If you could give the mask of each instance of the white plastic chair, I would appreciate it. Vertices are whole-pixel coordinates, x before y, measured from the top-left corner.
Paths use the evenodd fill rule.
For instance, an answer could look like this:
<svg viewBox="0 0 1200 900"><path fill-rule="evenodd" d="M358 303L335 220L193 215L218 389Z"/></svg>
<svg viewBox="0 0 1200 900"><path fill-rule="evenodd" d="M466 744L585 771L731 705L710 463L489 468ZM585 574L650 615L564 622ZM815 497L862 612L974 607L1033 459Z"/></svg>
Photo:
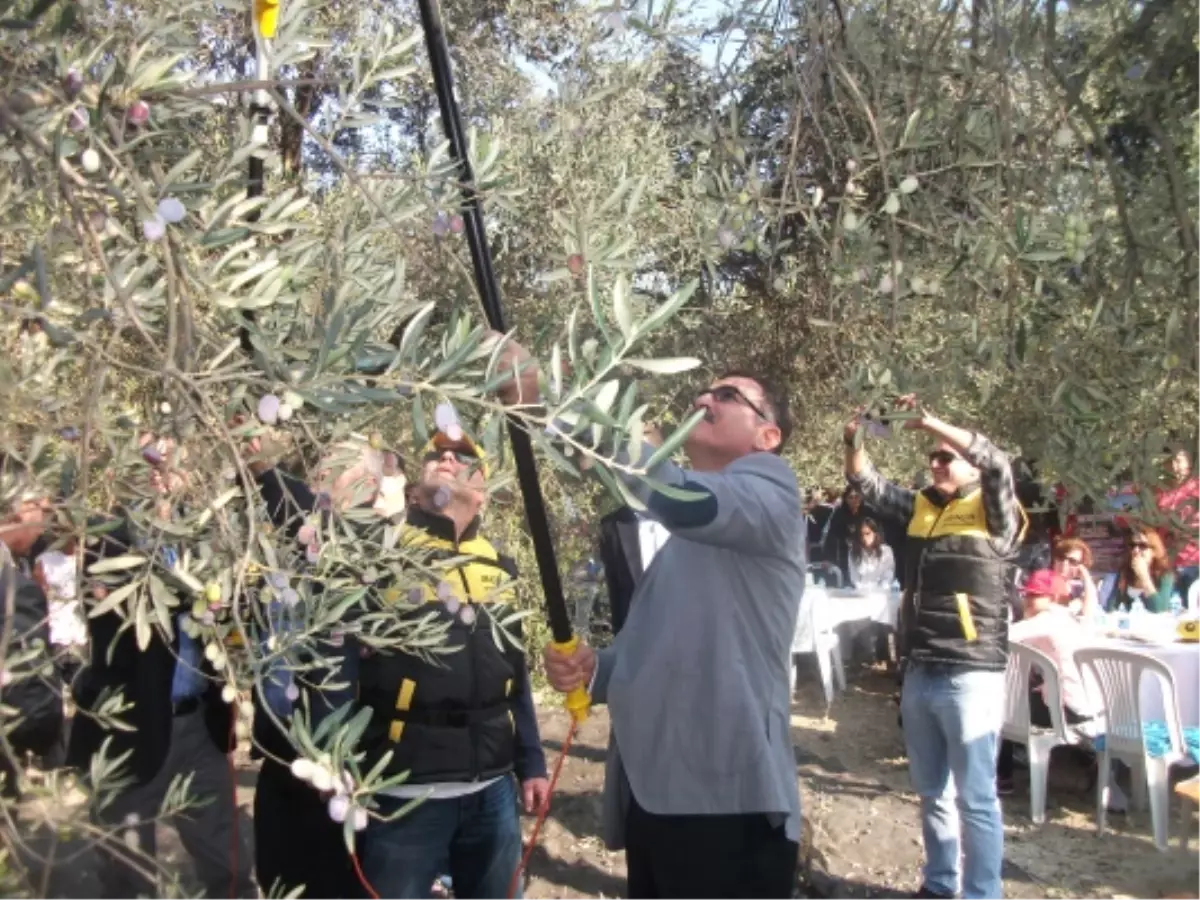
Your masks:
<svg viewBox="0 0 1200 900"><path fill-rule="evenodd" d="M796 688L797 670L795 655L815 653L822 682L827 711L832 704L835 684L838 690L845 690L846 684L839 639L822 614L822 608L828 601L828 594L822 586L807 585L803 596L799 613L800 622L793 642L790 686L793 696Z"/></svg>
<svg viewBox="0 0 1200 900"><path fill-rule="evenodd" d="M1079 736L1067 728L1062 705L1059 668L1051 657L1032 647L1013 642L1010 647L1005 683L1005 714L1001 732L1004 739L1027 746L1030 776L1030 801L1032 822L1038 824L1044 823L1050 755L1054 747L1079 743ZM1030 703L1030 675L1033 668L1040 670L1043 681L1043 696L1050 712L1051 726L1047 728L1036 726L1031 722Z"/></svg>
<svg viewBox="0 0 1200 900"><path fill-rule="evenodd" d="M1097 783L1097 824L1100 835L1105 832L1112 758L1120 759L1132 768L1133 806L1143 809L1148 789L1155 845L1161 851L1167 851L1169 832L1169 774L1171 766L1190 761L1184 741L1173 672L1165 663L1147 654L1129 650L1105 647L1076 650L1075 659L1081 671L1097 686L1104 703L1106 720L1104 742ZM1146 745L1143 723L1141 692L1142 678L1147 675L1159 678L1164 691L1163 709L1170 746L1161 757L1152 757Z"/></svg>

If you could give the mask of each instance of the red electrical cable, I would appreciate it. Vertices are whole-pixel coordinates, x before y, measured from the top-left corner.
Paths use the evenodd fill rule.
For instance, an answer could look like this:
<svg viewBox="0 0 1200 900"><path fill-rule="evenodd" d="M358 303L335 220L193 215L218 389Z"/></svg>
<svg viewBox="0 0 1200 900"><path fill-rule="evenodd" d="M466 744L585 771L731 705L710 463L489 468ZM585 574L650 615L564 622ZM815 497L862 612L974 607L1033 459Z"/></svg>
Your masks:
<svg viewBox="0 0 1200 900"><path fill-rule="evenodd" d="M239 828L238 815L236 768L235 763L237 713L235 709L231 719L227 757L227 761L232 793L232 814L231 847L230 851L231 867L229 896L232 900L237 897Z"/></svg>
<svg viewBox="0 0 1200 900"><path fill-rule="evenodd" d="M513 875L507 895L510 900L515 897L515 892L521 876L527 865L550 807L550 803L565 760L569 752L578 723L572 717L560 755L556 763L550 780L547 801L538 812L532 832L519 864ZM380 896L367 879L361 868L357 854L351 851L350 857L358 881L372 900L380 900Z"/></svg>
<svg viewBox="0 0 1200 900"><path fill-rule="evenodd" d="M572 718L566 735L560 755L556 763L550 780L547 801L539 811L529 841L518 866L512 877L507 895L510 900L515 897L520 878L536 845L540 831L550 807L550 801L553 795L564 762L568 755L577 726L576 720Z"/></svg>
<svg viewBox="0 0 1200 900"><path fill-rule="evenodd" d="M351 861L358 880L371 900L380 900L380 896L375 890L365 876L361 868L357 854L353 850L350 854Z"/></svg>

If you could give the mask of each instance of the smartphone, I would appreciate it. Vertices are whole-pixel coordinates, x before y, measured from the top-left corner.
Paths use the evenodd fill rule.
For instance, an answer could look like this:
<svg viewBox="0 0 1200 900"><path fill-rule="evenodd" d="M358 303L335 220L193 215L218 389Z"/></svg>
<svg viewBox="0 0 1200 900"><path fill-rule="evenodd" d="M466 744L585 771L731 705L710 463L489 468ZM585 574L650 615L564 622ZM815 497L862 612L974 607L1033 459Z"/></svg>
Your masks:
<svg viewBox="0 0 1200 900"><path fill-rule="evenodd" d="M865 426L867 434L874 438L889 439L893 436L891 426L885 422L881 420L880 415L885 412L881 407L879 414L873 413L868 411L859 416L859 423Z"/></svg>

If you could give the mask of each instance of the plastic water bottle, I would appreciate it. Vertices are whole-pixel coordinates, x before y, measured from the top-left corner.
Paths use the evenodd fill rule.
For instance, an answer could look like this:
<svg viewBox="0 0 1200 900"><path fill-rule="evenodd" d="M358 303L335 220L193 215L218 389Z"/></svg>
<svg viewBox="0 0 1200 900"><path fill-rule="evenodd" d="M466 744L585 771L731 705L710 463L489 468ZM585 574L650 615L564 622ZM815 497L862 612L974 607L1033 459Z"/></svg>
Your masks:
<svg viewBox="0 0 1200 900"><path fill-rule="evenodd" d="M1180 615L1183 609L1183 605L1180 595L1177 593L1172 593L1170 600L1170 613L1172 617L1177 619Z"/></svg>
<svg viewBox="0 0 1200 900"><path fill-rule="evenodd" d="M1147 614L1146 608L1142 600L1136 598L1131 601L1129 618L1131 630L1137 630L1138 626L1143 623Z"/></svg>

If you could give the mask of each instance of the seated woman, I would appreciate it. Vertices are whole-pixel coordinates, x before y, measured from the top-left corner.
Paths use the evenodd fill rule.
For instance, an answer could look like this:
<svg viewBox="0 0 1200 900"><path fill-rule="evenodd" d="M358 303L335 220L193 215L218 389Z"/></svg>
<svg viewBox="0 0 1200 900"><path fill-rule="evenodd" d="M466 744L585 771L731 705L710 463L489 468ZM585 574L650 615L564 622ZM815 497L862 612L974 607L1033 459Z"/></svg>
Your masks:
<svg viewBox="0 0 1200 900"><path fill-rule="evenodd" d="M1090 641L1090 632L1068 609L1062 601L1067 595L1067 585L1059 575L1049 570L1039 570L1028 578L1023 589L1025 606L1023 618L1009 627L1009 641L1022 643L1042 651L1057 664L1064 718L1067 725L1079 725L1092 719L1098 711L1087 691L1083 677L1074 660L1075 652ZM1052 724L1050 710L1046 702L1040 677L1031 673L1030 718L1032 725L1049 728ZM1002 793L1012 793L1013 743L1004 740L1001 747L997 767L997 788Z"/></svg>
<svg viewBox="0 0 1200 900"><path fill-rule="evenodd" d="M866 589L885 588L890 587L895 577L895 564L894 555L890 547L882 541L881 531L877 523L871 518L863 518L854 534L854 542L849 555L849 566L850 582L854 587Z"/></svg>
<svg viewBox="0 0 1200 900"><path fill-rule="evenodd" d="M1175 574L1171 568L1163 543L1156 531L1139 525L1132 528L1126 539L1126 548L1122 558L1116 584L1108 604L1109 611L1132 609L1135 602L1141 603L1148 612L1159 613L1169 612L1171 598L1175 590Z"/></svg>
<svg viewBox="0 0 1200 900"><path fill-rule="evenodd" d="M1062 599L1068 609L1085 621L1089 621L1099 606L1097 586L1090 572L1093 561L1092 552L1085 542L1077 538L1068 538L1056 543L1053 552L1052 563L1053 571L1065 582L1066 592Z"/></svg>

